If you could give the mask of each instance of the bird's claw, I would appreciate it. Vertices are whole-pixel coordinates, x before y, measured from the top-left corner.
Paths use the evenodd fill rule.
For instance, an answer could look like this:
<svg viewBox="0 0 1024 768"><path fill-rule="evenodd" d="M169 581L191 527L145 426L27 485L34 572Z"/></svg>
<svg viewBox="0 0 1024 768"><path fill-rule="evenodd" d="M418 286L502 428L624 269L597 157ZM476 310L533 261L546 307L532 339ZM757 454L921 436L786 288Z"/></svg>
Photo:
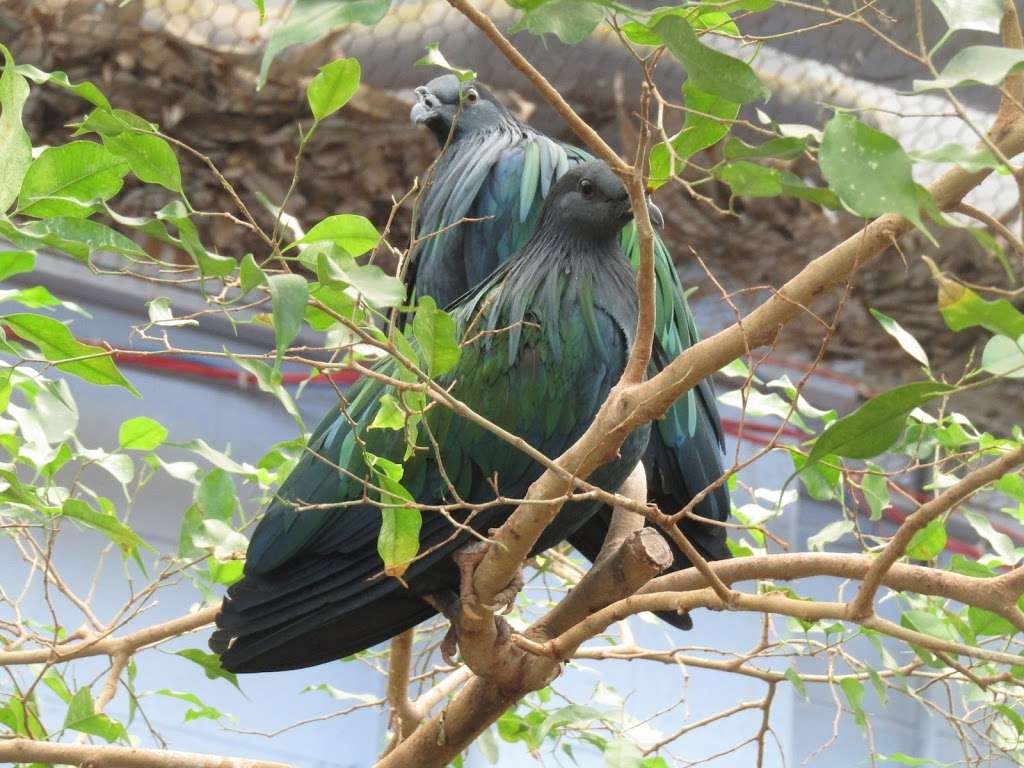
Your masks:
<svg viewBox="0 0 1024 768"><path fill-rule="evenodd" d="M454 553L452 557L460 572L460 606L476 620L482 617L472 609L477 605L492 613L500 613L505 616L513 610L515 598L524 586L523 572L520 568L510 582L502 591L496 594L493 604L481 604L476 596L473 584L473 578L476 570L491 545L490 541L477 541L469 544Z"/></svg>

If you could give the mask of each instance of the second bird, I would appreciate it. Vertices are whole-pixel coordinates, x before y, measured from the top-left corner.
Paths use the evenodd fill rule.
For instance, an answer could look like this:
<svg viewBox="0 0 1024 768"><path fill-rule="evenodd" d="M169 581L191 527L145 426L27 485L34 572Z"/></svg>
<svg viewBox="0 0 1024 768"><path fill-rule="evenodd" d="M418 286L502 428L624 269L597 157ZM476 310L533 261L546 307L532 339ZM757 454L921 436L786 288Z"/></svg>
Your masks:
<svg viewBox="0 0 1024 768"><path fill-rule="evenodd" d="M476 83L463 83L453 75L443 75L418 88L410 119L431 129L443 152L428 175L420 204L417 228L418 243L411 255L406 281L415 295L430 295L443 307L486 278L522 246L536 227L542 204L558 178L573 167L594 159L585 151L546 136L514 117L486 88ZM649 499L668 515L679 510L722 474L723 437L711 382L706 379L680 400L655 425L644 461L648 476ZM672 260L661 239L655 238L656 301L656 335L649 374L655 374L699 338ZM707 560L729 558L724 527L685 518L679 526ZM611 509L603 508L591 523L568 539L591 562L599 552L611 520ZM697 504L693 512L712 521L725 522L730 510L728 491L723 484ZM628 226L620 237L623 250L636 269L639 258L639 245L634 226ZM687 630L692 625L687 615L663 614L662 619ZM674 546L674 571L691 566L689 560Z"/></svg>

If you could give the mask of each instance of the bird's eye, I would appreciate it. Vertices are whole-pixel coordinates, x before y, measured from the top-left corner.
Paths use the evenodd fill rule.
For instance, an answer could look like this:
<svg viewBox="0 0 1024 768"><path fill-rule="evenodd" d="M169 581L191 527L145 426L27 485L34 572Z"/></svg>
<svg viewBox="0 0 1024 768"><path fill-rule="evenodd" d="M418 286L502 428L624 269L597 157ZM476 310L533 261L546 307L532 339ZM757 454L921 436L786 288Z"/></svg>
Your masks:
<svg viewBox="0 0 1024 768"><path fill-rule="evenodd" d="M594 193L594 184L588 179L582 179L579 184L579 191L585 199L589 199L593 197Z"/></svg>
<svg viewBox="0 0 1024 768"><path fill-rule="evenodd" d="M477 91L473 88L468 88L465 94L466 101L470 103L474 103L478 101L479 95Z"/></svg>

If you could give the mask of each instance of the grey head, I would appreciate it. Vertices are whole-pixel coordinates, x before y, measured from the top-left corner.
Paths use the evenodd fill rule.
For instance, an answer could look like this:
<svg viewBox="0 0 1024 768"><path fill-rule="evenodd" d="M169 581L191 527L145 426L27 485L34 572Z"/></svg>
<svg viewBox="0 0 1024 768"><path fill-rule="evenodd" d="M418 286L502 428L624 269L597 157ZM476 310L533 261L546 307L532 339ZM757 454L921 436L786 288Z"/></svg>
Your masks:
<svg viewBox="0 0 1024 768"><path fill-rule="evenodd" d="M487 88L476 82L461 82L455 75L449 74L438 77L415 89L417 101L411 109L410 118L413 122L426 125L434 134L441 146L447 142L450 134L456 139L468 134L495 129L505 125L518 125L517 121ZM453 123L456 128L452 134Z"/></svg>
<svg viewBox="0 0 1024 768"><path fill-rule="evenodd" d="M622 229L633 217L628 194L623 183L604 162L595 159L570 168L555 184L545 200L537 230L552 226L563 228L577 238L587 240L614 240ZM659 209L648 201L648 207L652 222L656 226L663 226L663 218Z"/></svg>

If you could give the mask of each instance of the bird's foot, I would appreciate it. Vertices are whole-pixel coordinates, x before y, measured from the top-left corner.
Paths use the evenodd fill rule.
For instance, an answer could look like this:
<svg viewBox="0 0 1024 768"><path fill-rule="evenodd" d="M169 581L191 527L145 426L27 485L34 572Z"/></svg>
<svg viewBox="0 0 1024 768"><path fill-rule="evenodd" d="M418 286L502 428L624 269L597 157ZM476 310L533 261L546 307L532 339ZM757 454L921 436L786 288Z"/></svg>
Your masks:
<svg viewBox="0 0 1024 768"><path fill-rule="evenodd" d="M458 662L455 657L459 650L457 624L453 619L440 645L439 649L443 659L448 666L457 666ZM511 643L512 629L506 620L499 615L494 616L496 635L496 646L501 647Z"/></svg>
<svg viewBox="0 0 1024 768"><path fill-rule="evenodd" d="M471 608L479 603L473 585L475 571L491 546L490 541L476 541L465 546L452 555L460 573L460 601L463 608L471 613L474 617L480 618ZM515 599L525 584L521 567L506 587L495 595L493 604L481 606L490 612L506 615L513 609Z"/></svg>

